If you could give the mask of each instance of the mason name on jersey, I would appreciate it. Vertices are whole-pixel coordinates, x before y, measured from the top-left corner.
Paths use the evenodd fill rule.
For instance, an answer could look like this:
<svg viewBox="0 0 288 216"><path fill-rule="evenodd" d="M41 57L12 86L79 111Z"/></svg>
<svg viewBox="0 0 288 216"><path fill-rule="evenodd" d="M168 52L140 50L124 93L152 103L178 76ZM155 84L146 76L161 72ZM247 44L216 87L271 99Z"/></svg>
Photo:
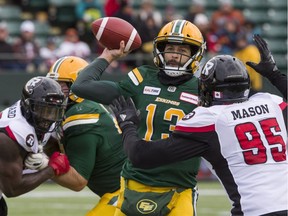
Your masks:
<svg viewBox="0 0 288 216"><path fill-rule="evenodd" d="M264 105L258 105L254 107L242 108L243 109L233 110L232 109L231 113L233 117L233 120L245 118L252 117L257 115L261 115L264 114L269 113L268 105L266 104L262 104Z"/></svg>

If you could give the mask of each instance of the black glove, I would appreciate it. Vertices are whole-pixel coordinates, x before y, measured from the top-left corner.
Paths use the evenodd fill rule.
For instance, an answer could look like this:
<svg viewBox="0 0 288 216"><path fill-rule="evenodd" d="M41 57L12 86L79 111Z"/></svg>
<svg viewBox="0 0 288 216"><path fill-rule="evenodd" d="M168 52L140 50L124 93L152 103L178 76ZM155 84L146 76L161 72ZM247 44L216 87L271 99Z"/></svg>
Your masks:
<svg viewBox="0 0 288 216"><path fill-rule="evenodd" d="M136 109L136 108L131 98L129 96L126 101L125 99L122 95L118 98L113 100L111 104L109 106L113 112L116 118L121 129L123 129L126 125L133 124L137 126L139 124L140 120L140 111Z"/></svg>
<svg viewBox="0 0 288 216"><path fill-rule="evenodd" d="M275 61L268 47L268 45L267 43L260 35L256 34L253 37L253 39L259 51L261 59L259 63L247 62L245 63L252 68L257 72L263 76L268 78L272 78L275 72L278 71Z"/></svg>

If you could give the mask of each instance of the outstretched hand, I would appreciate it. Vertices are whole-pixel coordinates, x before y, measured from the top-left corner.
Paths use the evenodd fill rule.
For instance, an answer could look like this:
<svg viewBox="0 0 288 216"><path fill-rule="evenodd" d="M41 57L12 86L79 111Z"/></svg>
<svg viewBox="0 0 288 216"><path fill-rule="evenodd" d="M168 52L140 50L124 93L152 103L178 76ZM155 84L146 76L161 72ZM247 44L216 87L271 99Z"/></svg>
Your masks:
<svg viewBox="0 0 288 216"><path fill-rule="evenodd" d="M103 58L107 60L110 63L115 60L117 60L126 56L130 53L124 51L125 47L125 42L123 41L121 41L119 45L119 49L113 49L109 50L108 48L105 48L102 53L99 57L99 58Z"/></svg>
<svg viewBox="0 0 288 216"><path fill-rule="evenodd" d="M259 35L257 34L253 36L253 39L259 51L261 59L259 63L258 64L253 62L246 62L246 64L255 70L255 71L268 78L271 76L273 76L273 73L278 70L274 59L272 55L270 50L269 50L267 42Z"/></svg>
<svg viewBox="0 0 288 216"><path fill-rule="evenodd" d="M121 129L123 129L126 125L131 124L138 125L140 121L140 116L139 118L140 112L140 111L136 109L136 108L131 98L129 96L126 101L125 99L122 95L118 98L113 100L111 104L109 106L113 112L116 118Z"/></svg>

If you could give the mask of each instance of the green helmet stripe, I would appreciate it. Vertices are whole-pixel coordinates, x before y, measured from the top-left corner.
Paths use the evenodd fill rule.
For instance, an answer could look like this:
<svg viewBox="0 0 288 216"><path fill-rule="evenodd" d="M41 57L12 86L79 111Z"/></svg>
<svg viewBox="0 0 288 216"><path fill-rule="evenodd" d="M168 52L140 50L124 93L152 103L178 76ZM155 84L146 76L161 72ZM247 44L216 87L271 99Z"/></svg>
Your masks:
<svg viewBox="0 0 288 216"><path fill-rule="evenodd" d="M181 34L185 23L187 21L185 20L176 20L172 28L172 33L176 33Z"/></svg>
<svg viewBox="0 0 288 216"><path fill-rule="evenodd" d="M52 71L54 73L58 73L58 70L61 64L67 57L63 57L59 59L58 59L53 66Z"/></svg>

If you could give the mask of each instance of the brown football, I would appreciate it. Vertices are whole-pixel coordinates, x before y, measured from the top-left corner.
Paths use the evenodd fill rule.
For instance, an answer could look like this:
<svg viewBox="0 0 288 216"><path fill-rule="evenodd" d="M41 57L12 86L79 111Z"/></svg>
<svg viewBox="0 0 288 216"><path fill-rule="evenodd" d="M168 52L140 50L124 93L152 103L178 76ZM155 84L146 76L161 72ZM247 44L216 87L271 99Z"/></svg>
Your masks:
<svg viewBox="0 0 288 216"><path fill-rule="evenodd" d="M120 45L120 41L124 40L125 42L125 52L134 50L140 47L142 43L141 37L140 36L136 29L128 22L122 19L115 17L105 17L96 20L92 22L91 27L91 29L96 38L99 42L100 44L109 49L119 49Z"/></svg>

